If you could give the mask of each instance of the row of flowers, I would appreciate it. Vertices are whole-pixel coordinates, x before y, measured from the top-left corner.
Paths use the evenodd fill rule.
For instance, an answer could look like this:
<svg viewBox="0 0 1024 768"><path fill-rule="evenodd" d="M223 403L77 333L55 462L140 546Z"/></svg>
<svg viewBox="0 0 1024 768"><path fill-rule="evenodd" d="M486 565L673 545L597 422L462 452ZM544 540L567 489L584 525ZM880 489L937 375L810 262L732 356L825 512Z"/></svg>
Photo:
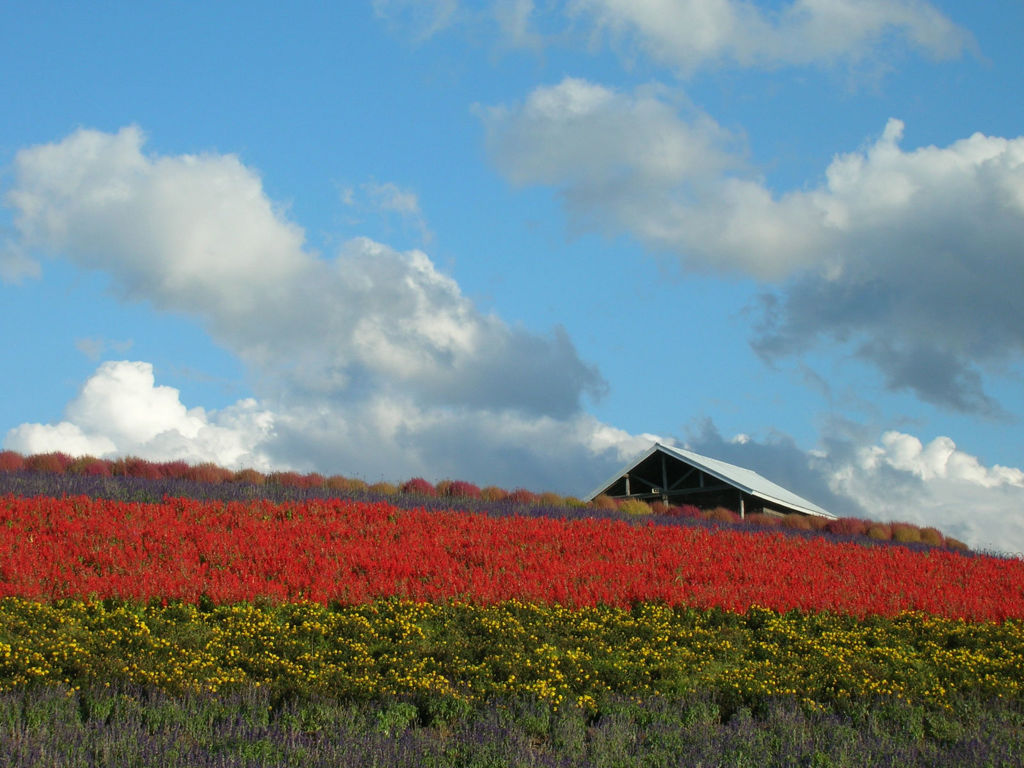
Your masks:
<svg viewBox="0 0 1024 768"><path fill-rule="evenodd" d="M225 495L242 492L249 495L320 494L351 497L355 496L402 497L425 501L440 500L479 508L488 505L525 505L553 510L584 510L588 512L608 512L640 517L655 515L670 518L774 528L905 543L915 543L964 551L968 549L964 542L945 535L934 527L922 527L904 522L887 522L847 517L832 520L813 516L752 514L744 518L727 508L702 509L692 505L678 506L632 499L624 500L601 495L588 502L551 492L538 493L522 488L508 490L494 486L481 487L462 480L442 480L434 484L419 476L398 484L381 481L370 484L358 478L289 471L262 473L250 468L233 471L210 463L192 464L182 461L155 462L136 457L105 459L88 456L73 457L59 452L23 456L16 451L0 451L0 477L16 473L38 474L52 479L68 477L94 480L113 479L122 483L127 480L174 484L178 486L171 495L195 496L202 486L206 486L199 495L208 496L212 486ZM191 486L181 493L183 483Z"/></svg>
<svg viewBox="0 0 1024 768"><path fill-rule="evenodd" d="M66 600L47 604L7 597L0 601L0 688L11 689L42 682L76 688L100 685L149 684L171 693L231 690L256 684L289 694L324 695L347 700L411 697L471 706L488 700L526 696L596 711L611 697L685 696L702 691L731 706L755 706L771 699L790 698L808 710L846 711L887 697L922 703L935 709L950 708L964 701L1019 700L1024 684L1024 625L1019 621L977 624L919 614L863 620L836 614L779 613L755 606L743 614L645 604L629 610L605 606L573 609L513 601L486 606L457 602L429 603L389 600L353 606L302 604L206 606L182 603L168 605Z"/></svg>
<svg viewBox="0 0 1024 768"><path fill-rule="evenodd" d="M401 508L387 502L322 499L295 503L202 501L171 497L160 503L133 503L83 497L65 498L0 496L0 595L45 600L79 597L226 603L258 600L360 603L391 597L428 601L459 599L486 605L513 599L573 606L629 606L642 601L744 612L753 604L777 610L832 611L858 616L895 614L909 610L980 622L1024 617L1024 562L938 550L915 551L897 546L878 547L724 529L639 525L608 519L491 516L441 509Z"/></svg>

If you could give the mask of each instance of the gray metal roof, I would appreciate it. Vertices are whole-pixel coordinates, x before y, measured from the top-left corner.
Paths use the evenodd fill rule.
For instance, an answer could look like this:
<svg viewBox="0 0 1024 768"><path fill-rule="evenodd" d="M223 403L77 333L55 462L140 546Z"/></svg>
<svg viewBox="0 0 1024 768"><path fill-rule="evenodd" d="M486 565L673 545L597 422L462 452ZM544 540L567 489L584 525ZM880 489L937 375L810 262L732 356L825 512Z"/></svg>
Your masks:
<svg viewBox="0 0 1024 768"><path fill-rule="evenodd" d="M831 518L836 516L815 504L768 480L752 470L736 466L720 460L706 457L688 450L667 446L656 442L651 448L613 476L606 482L593 491L587 498L592 499L625 473L631 470L655 453L660 452L691 465L748 494L807 514Z"/></svg>

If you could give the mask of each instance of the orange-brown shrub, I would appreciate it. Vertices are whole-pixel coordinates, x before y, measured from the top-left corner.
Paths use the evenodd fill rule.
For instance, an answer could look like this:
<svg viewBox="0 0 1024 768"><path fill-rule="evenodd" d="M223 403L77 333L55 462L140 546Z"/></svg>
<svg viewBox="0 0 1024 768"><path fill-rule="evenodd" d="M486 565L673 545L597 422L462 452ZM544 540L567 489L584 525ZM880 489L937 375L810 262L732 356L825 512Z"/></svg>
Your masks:
<svg viewBox="0 0 1024 768"><path fill-rule="evenodd" d="M652 513L658 515L664 515L668 512L669 506L660 500L649 503Z"/></svg>
<svg viewBox="0 0 1024 768"><path fill-rule="evenodd" d="M293 471L276 471L269 473L266 477L266 483L272 485L299 488L303 487L304 479L300 473Z"/></svg>
<svg viewBox="0 0 1024 768"><path fill-rule="evenodd" d="M185 478L194 482L216 484L227 482L233 479L234 475L232 471L209 462L191 466L185 476Z"/></svg>
<svg viewBox="0 0 1024 768"><path fill-rule="evenodd" d="M953 537L945 536L945 544L946 548L957 551L969 551L967 544Z"/></svg>
<svg viewBox="0 0 1024 768"><path fill-rule="evenodd" d="M315 472L311 472L302 476L303 487L308 488L324 488L326 481L322 474Z"/></svg>
<svg viewBox="0 0 1024 768"><path fill-rule="evenodd" d="M151 480L158 480L164 477L160 464L136 457L127 457L125 460L125 474L131 477L141 478Z"/></svg>
<svg viewBox="0 0 1024 768"><path fill-rule="evenodd" d="M8 450L0 451L0 471L22 471L25 467L25 460L23 456L16 452Z"/></svg>
<svg viewBox="0 0 1024 768"><path fill-rule="evenodd" d="M524 488L516 488L508 495L507 500L513 503L534 505L538 503L539 498L537 494Z"/></svg>
<svg viewBox="0 0 1024 768"><path fill-rule="evenodd" d="M373 493L384 495L394 495L398 493L398 487L391 483L385 481L381 481L368 486L367 490Z"/></svg>
<svg viewBox="0 0 1024 768"><path fill-rule="evenodd" d="M752 513L746 516L745 521L752 524L770 527L778 527L781 523L781 519L777 517L763 513Z"/></svg>
<svg viewBox="0 0 1024 768"><path fill-rule="evenodd" d="M190 467L185 461L174 461L170 462L164 462L156 465L162 477L178 479L187 477Z"/></svg>
<svg viewBox="0 0 1024 768"><path fill-rule="evenodd" d="M493 486L488 486L482 489L481 494L482 498L487 501L496 502L505 500L510 495L507 491L499 487Z"/></svg>
<svg viewBox="0 0 1024 768"><path fill-rule="evenodd" d="M788 514L780 519L781 525L791 530L795 530L808 531L813 530L810 519L806 515L792 514Z"/></svg>
<svg viewBox="0 0 1024 768"><path fill-rule="evenodd" d="M602 510L613 511L618 509L618 504L613 498L605 494L600 494L591 500L590 506L596 509Z"/></svg>
<svg viewBox="0 0 1024 768"><path fill-rule="evenodd" d="M353 486L357 482L353 479L347 478L341 475L332 475L325 478L324 485L326 488L334 491L349 492L353 490L358 490ZM365 488L366 484L362 481L357 481L363 483L362 487Z"/></svg>
<svg viewBox="0 0 1024 768"><path fill-rule="evenodd" d="M847 517L844 517L833 520L829 520L824 529L830 533L841 535L865 535L869 522L858 518Z"/></svg>
<svg viewBox="0 0 1024 768"><path fill-rule="evenodd" d="M551 491L547 491L540 494L538 498L538 503L543 506L552 507L559 507L566 506L566 501L561 495Z"/></svg>
<svg viewBox="0 0 1024 768"><path fill-rule="evenodd" d="M52 453L38 454L30 456L25 459L25 469L36 472L42 472L54 474L64 474L72 461L71 457L66 454L58 452L50 452Z"/></svg>
<svg viewBox="0 0 1024 768"><path fill-rule="evenodd" d="M93 457L82 457L74 461L68 471L81 475L95 477L107 477L111 476L110 465L109 461L104 460Z"/></svg>
<svg viewBox="0 0 1024 768"><path fill-rule="evenodd" d="M704 516L708 519L719 522L728 522L732 523L741 521L739 514L725 507L717 507L707 511Z"/></svg>
<svg viewBox="0 0 1024 768"><path fill-rule="evenodd" d="M815 516L808 516L807 518L812 530L819 531L825 530L830 518Z"/></svg>
<svg viewBox="0 0 1024 768"><path fill-rule="evenodd" d="M235 472L232 477L232 481L238 483L250 484L259 486L265 484L266 478L261 472L250 468L246 468Z"/></svg>

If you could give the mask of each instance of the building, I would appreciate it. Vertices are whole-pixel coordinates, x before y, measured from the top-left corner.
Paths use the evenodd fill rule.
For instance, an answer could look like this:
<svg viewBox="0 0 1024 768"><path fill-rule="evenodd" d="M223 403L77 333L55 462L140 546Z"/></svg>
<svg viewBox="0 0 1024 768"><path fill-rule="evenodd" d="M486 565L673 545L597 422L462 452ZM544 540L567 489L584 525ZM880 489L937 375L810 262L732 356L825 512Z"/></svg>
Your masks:
<svg viewBox="0 0 1024 768"><path fill-rule="evenodd" d="M637 499L649 502L658 501L677 506L688 504L703 508L725 507L736 511L742 516L756 512L774 515L801 514L835 519L835 515L770 481L753 471L682 449L655 443L650 449L592 492L587 500L603 494L619 499Z"/></svg>

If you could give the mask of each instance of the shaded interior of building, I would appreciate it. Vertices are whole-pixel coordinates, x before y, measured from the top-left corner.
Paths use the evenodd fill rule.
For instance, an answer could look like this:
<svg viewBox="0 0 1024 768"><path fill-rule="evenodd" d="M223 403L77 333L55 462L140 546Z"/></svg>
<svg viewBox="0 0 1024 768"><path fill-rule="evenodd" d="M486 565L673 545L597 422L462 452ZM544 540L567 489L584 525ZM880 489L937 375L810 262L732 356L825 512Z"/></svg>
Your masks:
<svg viewBox="0 0 1024 768"><path fill-rule="evenodd" d="M806 513L778 504L774 504L744 491L698 468L660 452L655 452L629 471L620 476L601 492L614 498L631 498L649 502L658 501L674 506L690 505L705 509L724 507L743 515L757 513L779 516Z"/></svg>

